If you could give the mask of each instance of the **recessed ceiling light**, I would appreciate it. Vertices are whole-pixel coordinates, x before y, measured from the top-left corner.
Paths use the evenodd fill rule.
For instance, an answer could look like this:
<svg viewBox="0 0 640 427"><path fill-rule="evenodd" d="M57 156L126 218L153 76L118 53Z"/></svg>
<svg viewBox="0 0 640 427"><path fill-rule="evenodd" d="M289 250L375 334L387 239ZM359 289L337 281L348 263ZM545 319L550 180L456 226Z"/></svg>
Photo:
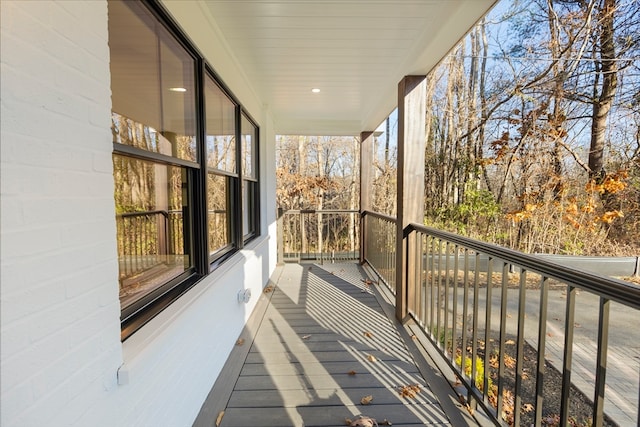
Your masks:
<svg viewBox="0 0 640 427"><path fill-rule="evenodd" d="M318 88L313 88L311 89L312 93L319 93L320 91L320 89Z"/></svg>
<svg viewBox="0 0 640 427"><path fill-rule="evenodd" d="M168 89L171 91L176 92L186 92L187 90L186 88L180 87L173 87Z"/></svg>

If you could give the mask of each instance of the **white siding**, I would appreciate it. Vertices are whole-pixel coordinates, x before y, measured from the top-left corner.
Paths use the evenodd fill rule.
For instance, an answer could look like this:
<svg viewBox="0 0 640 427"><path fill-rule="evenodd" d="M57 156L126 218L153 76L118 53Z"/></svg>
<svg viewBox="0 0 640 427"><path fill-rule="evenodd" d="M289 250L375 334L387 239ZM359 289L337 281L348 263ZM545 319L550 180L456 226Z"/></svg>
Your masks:
<svg viewBox="0 0 640 427"><path fill-rule="evenodd" d="M245 84L226 82L235 93L237 87L251 114L261 122L262 209L261 224L266 234L226 263L122 344L119 337L120 331L111 152L109 60L106 1L1 1L1 278L1 320L0 425L5 426L190 426L237 338L275 264L275 190L271 120L258 101ZM254 296L248 305L236 303L237 291L250 287ZM118 385L119 366L129 377L128 384ZM226 56L215 58L223 66Z"/></svg>

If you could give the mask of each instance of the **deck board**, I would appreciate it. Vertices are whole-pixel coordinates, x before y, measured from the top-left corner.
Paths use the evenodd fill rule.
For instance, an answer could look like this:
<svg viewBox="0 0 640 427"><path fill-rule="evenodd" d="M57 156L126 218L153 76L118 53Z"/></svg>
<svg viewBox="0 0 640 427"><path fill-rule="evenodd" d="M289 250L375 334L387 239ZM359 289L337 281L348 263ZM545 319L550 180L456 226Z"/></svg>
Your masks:
<svg viewBox="0 0 640 427"><path fill-rule="evenodd" d="M362 414L381 420L388 419L395 426L430 425L453 425L437 397L421 373L393 321L388 318L373 290L366 286L364 273L357 264L346 263L328 266L288 265L280 271L273 291L268 296L268 305L263 309L259 327L253 326L250 345L245 345L244 353L229 361L224 370L233 370L232 378L226 378L221 386L217 382L193 426L213 426L220 410L225 411L219 427L284 426L344 426L346 417L353 419ZM401 387L419 384L420 393L411 398L401 396ZM362 405L361 398L371 395L373 399L369 405Z"/></svg>

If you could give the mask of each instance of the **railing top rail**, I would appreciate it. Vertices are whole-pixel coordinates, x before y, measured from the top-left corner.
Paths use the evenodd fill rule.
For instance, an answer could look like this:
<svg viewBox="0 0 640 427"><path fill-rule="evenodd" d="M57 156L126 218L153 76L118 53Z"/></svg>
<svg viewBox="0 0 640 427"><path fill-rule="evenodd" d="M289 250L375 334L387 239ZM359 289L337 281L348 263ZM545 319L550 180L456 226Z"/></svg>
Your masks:
<svg viewBox="0 0 640 427"><path fill-rule="evenodd" d="M559 280L577 288L583 289L615 302L621 303L636 309L640 309L640 286L636 286L624 281L599 275L565 266L528 254L523 253L510 249L464 237L459 235L418 224L412 223L407 226L405 232L418 231L432 236L499 259L518 266L525 270L534 272L546 277Z"/></svg>
<svg viewBox="0 0 640 427"><path fill-rule="evenodd" d="M365 210L361 213L364 215L370 216L391 222L396 222L397 220L398 219L392 216L380 213L367 210Z"/></svg>
<svg viewBox="0 0 640 427"><path fill-rule="evenodd" d="M282 212L282 214L305 214L326 213L359 213L359 210L347 209L324 209L320 210L310 209L303 209L299 210L287 210Z"/></svg>
<svg viewBox="0 0 640 427"><path fill-rule="evenodd" d="M162 214L163 216L168 217L169 213L174 211L167 212L166 210L155 210L151 211L131 212L130 212L119 214L115 216L124 218L129 217L143 216L152 215Z"/></svg>

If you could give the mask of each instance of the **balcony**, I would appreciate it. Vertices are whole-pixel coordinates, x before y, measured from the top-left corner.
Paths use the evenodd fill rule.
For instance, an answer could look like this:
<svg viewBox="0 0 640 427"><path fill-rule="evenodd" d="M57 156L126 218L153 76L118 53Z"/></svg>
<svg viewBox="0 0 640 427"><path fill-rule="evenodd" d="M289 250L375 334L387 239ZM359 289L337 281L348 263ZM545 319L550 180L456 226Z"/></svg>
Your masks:
<svg viewBox="0 0 640 427"><path fill-rule="evenodd" d="M285 212L279 217L280 255L286 255L249 323L196 421L196 425L210 425L219 416L222 426L261 425L345 425L344 420L366 416L398 425L473 424L470 414L496 425L589 425L630 426L638 423L640 333L635 326L640 306L640 288L629 283L565 267L540 258L414 224L405 228L401 241L406 264L397 264L395 218L366 211L361 213L361 227L349 228L355 212ZM362 229L361 247L351 248L350 237ZM349 260L355 251L361 257L362 265Z"/></svg>

